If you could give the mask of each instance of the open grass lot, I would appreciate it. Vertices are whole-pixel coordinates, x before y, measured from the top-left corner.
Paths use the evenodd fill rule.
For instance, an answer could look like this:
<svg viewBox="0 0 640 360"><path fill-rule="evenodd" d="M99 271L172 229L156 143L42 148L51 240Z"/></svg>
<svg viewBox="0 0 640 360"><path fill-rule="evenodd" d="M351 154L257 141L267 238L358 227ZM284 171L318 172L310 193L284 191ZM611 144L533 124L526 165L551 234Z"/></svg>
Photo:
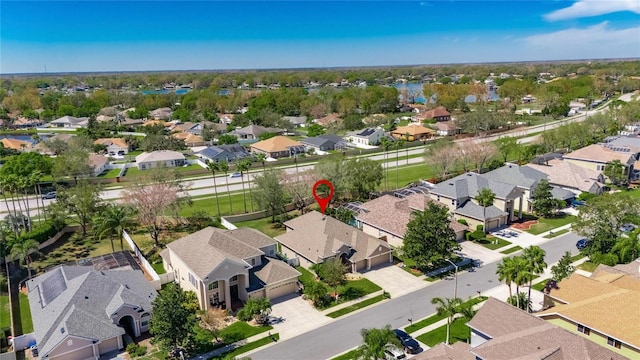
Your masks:
<svg viewBox="0 0 640 360"><path fill-rule="evenodd" d="M500 252L503 254L510 254L517 251L522 250L522 247L518 246L514 246L514 247L507 249L503 251Z"/></svg>
<svg viewBox="0 0 640 360"><path fill-rule="evenodd" d="M409 326L404 329L407 333L412 333L446 318L446 316L442 315L435 314L427 318L419 321ZM466 307L475 305L482 302L487 300L487 296L481 296L479 297L473 298L466 301L461 305Z"/></svg>
<svg viewBox="0 0 640 360"><path fill-rule="evenodd" d="M209 197L193 200L191 206L184 206L179 210L179 215L183 217L187 217L197 212L203 211L212 216L217 216L217 208L215 195L210 195ZM221 216L239 214L245 213L244 208L243 196L242 193L231 194L231 204L227 193L218 195ZM251 211L249 192L247 190L246 198L247 212ZM255 207L254 205L254 210L258 210Z"/></svg>
<svg viewBox="0 0 640 360"><path fill-rule="evenodd" d="M161 248L154 247L154 243L151 237L145 229L141 228L134 231L129 232L129 234L134 241L138 246L143 253L149 258L148 254L155 250L160 251ZM171 242L190 234L188 232L180 231L168 231L166 230L160 233L159 242L162 244L167 244ZM115 250L119 250L118 245ZM160 267L163 265L159 263Z"/></svg>
<svg viewBox="0 0 640 360"><path fill-rule="evenodd" d="M111 169L102 173L99 176L98 174L98 178L114 178L118 176L120 172L121 169L117 168L113 169Z"/></svg>
<svg viewBox="0 0 640 360"><path fill-rule="evenodd" d="M437 175L434 170L423 164L404 166L401 163L397 175L398 180L396 185L396 167L390 167L388 171L388 185L390 189L402 188L421 179L427 179L432 178ZM378 186L378 190L384 190L385 180L383 179L380 186ZM395 160L395 153L394 158Z"/></svg>
<svg viewBox="0 0 640 360"><path fill-rule="evenodd" d="M561 215L557 217L547 218L539 218L538 221L539 223L531 226L528 232L534 235L537 235L571 223L577 218L572 215Z"/></svg>
<svg viewBox="0 0 640 360"><path fill-rule="evenodd" d="M462 342L466 342L470 334L469 329L466 324L470 319L462 317L454 320L450 328L450 343L461 341ZM416 337L417 340L431 347L446 341L446 325L444 325L420 336Z"/></svg>
<svg viewBox="0 0 640 360"><path fill-rule="evenodd" d="M489 237L486 239L480 239L476 241L484 247L491 250L495 250L511 244L512 243L508 241L500 238L494 237Z"/></svg>
<svg viewBox="0 0 640 360"><path fill-rule="evenodd" d="M9 302L9 296L7 295L0 295L0 329L8 327L12 326L11 325L10 311Z"/></svg>
<svg viewBox="0 0 640 360"><path fill-rule="evenodd" d="M34 331L32 319L29 304L28 296L20 292L19 296L19 300L21 319L23 334L31 333Z"/></svg>

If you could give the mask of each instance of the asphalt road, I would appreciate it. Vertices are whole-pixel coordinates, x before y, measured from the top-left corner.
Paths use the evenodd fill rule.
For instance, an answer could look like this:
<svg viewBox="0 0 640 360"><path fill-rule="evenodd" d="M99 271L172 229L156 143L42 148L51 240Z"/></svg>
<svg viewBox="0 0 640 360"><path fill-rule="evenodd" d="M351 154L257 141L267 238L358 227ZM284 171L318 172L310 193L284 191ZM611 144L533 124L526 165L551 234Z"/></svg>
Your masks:
<svg viewBox="0 0 640 360"><path fill-rule="evenodd" d="M434 297L453 297L454 280L443 280L423 289L383 303L333 322L314 330L256 352L249 355L253 360L316 359L328 359L338 354L360 345L361 341L360 330L364 328L382 327L388 324L395 328L409 325L409 318L416 320L426 317L436 312L435 307L430 301ZM458 297L465 299L471 296L476 296L478 291L484 292L497 286L506 286L498 282L495 272L498 262L486 264L472 272L459 273L458 284ZM547 252L545 260L549 265L557 262L566 251L577 254L575 244L580 237L573 232L539 245Z"/></svg>

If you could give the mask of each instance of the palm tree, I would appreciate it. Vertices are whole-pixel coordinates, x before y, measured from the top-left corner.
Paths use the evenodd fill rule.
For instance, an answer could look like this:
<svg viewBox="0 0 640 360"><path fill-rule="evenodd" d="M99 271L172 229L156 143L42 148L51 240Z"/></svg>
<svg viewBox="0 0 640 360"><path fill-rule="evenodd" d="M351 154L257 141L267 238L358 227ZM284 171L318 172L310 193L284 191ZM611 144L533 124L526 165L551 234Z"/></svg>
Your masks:
<svg viewBox="0 0 640 360"><path fill-rule="evenodd" d="M227 162L223 162L219 164L220 168L221 171L224 172L225 176L225 181L227 192L229 203L230 209L230 213L233 214L232 203L231 196L229 188L228 179L227 174L229 169L229 165Z"/></svg>
<svg viewBox="0 0 640 360"><path fill-rule="evenodd" d="M400 188L399 187L398 182L398 178L399 158L399 149L404 146L405 140L401 138L399 139L397 139L394 145L396 152L396 189Z"/></svg>
<svg viewBox="0 0 640 360"><path fill-rule="evenodd" d="M459 310L459 314L466 318L470 320L477 314L477 310L475 309L474 309L473 305L469 305L471 306L460 306ZM472 328L468 327L468 336L467 341L470 342L471 336L471 329Z"/></svg>
<svg viewBox="0 0 640 360"><path fill-rule="evenodd" d="M529 281L528 298L528 302L531 303L531 289L533 277L534 275L538 275L544 272L544 269L548 266L544 260L546 253L544 250L537 246L530 246L524 249L522 256L528 263L529 269L528 269L531 275Z"/></svg>
<svg viewBox="0 0 640 360"><path fill-rule="evenodd" d="M388 191L388 166L387 162L388 156L388 152L389 148L393 145L389 138L385 137L383 137L380 141L380 145L381 145L384 151L384 155L385 161L384 160L385 180L385 191Z"/></svg>
<svg viewBox="0 0 640 360"><path fill-rule="evenodd" d="M501 262L497 266L496 274L498 275L498 281L504 281L506 286L508 286L509 290L509 297L513 296L512 295L512 291L511 284L514 280L515 277L513 273L513 258L507 257L508 258L503 258Z"/></svg>
<svg viewBox="0 0 640 360"><path fill-rule="evenodd" d="M30 254L37 252L39 244L36 240L32 239L24 239L18 238L18 241L14 243L11 247L10 254L9 253L10 258L16 260L20 260L21 264L26 262L28 273L28 278L31 279L31 268L30 270L31 259Z"/></svg>
<svg viewBox="0 0 640 360"><path fill-rule="evenodd" d="M521 292L512 296L511 296L507 299L507 303L513 306L515 306L522 310L524 310L528 312L532 312L531 301L527 298L527 294L523 292Z"/></svg>
<svg viewBox="0 0 640 360"><path fill-rule="evenodd" d="M263 170L263 174L264 174L266 170L265 163L266 159L266 155L263 153L258 153L256 156L256 161L258 161L262 163Z"/></svg>
<svg viewBox="0 0 640 360"><path fill-rule="evenodd" d="M211 161L207 161L207 168L211 171L213 179L214 185L214 192L216 200L218 218L221 215L220 210L219 200L217 192L217 188L215 172L220 170L220 166L218 162Z"/></svg>
<svg viewBox="0 0 640 360"><path fill-rule="evenodd" d="M125 206L110 204L93 220L93 233L101 239L104 235L108 234L111 240L112 252L115 252L115 247L113 242L114 234L118 234L120 241L121 251L124 251L123 240L123 232L125 228L133 225L132 212L130 208Z"/></svg>
<svg viewBox="0 0 640 360"><path fill-rule="evenodd" d="M385 359L385 350L388 346L393 345L401 348L401 345L394 332L388 324L385 327L380 329L376 328L366 329L361 329L361 335L363 339L363 343L357 350L358 355L357 359L370 360Z"/></svg>
<svg viewBox="0 0 640 360"><path fill-rule="evenodd" d="M492 206L495 198L495 194L490 189L486 188L482 188L478 193L475 198L478 204L483 207L483 229L486 235L487 231L486 208Z"/></svg>
<svg viewBox="0 0 640 360"><path fill-rule="evenodd" d="M514 256L512 261L513 261L512 267L514 278L513 280L516 285L516 294L520 294L520 287L525 285L532 280L532 274L530 271L529 264L528 260L523 257L519 256ZM520 299L518 296L517 301L517 307L520 308Z"/></svg>
<svg viewBox="0 0 640 360"><path fill-rule="evenodd" d="M630 261L631 260L637 259L640 252L640 230L636 229L625 236L620 238L612 248L613 251L619 253L619 258L621 262L626 263L629 259L629 255L631 255Z"/></svg>
<svg viewBox="0 0 640 360"><path fill-rule="evenodd" d="M447 298L443 299L438 297L432 299L431 303L437 305L436 309L438 314L442 316L443 315L447 317L446 341L445 344L448 345L450 344L450 327L452 322L455 315L460 313L460 307L463 301L459 298Z"/></svg>
<svg viewBox="0 0 640 360"><path fill-rule="evenodd" d="M250 165L248 163L247 159L243 159L241 160L236 162L236 168L240 173L243 192L243 196L244 212L247 213L246 196L245 188L244 183L244 172L248 170Z"/></svg>

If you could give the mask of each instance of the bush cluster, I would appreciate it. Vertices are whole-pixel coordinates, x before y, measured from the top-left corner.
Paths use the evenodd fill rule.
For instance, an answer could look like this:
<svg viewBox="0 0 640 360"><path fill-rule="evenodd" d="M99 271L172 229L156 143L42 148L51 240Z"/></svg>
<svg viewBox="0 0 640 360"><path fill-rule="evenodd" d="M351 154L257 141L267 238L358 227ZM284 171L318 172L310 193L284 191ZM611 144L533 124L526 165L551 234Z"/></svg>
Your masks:
<svg viewBox="0 0 640 360"><path fill-rule="evenodd" d="M128 352L131 357L138 357L143 356L147 353L147 348L134 343L130 343L126 348L127 354Z"/></svg>

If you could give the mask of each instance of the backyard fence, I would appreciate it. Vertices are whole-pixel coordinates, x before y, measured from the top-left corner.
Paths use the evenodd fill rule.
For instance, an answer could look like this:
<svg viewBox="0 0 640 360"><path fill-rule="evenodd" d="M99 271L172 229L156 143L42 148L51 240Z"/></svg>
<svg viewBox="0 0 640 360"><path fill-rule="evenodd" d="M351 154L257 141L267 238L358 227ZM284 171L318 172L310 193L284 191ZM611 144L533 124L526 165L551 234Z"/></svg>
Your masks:
<svg viewBox="0 0 640 360"><path fill-rule="evenodd" d="M144 270L150 275L152 279L152 283L156 289L156 290L160 290L161 286L164 283L161 281L165 280L165 283L172 281L173 279L166 281L170 276L163 277L162 280L155 270L144 256L140 250L137 245L125 230L123 230L123 237L130 247L134 253L141 265Z"/></svg>

